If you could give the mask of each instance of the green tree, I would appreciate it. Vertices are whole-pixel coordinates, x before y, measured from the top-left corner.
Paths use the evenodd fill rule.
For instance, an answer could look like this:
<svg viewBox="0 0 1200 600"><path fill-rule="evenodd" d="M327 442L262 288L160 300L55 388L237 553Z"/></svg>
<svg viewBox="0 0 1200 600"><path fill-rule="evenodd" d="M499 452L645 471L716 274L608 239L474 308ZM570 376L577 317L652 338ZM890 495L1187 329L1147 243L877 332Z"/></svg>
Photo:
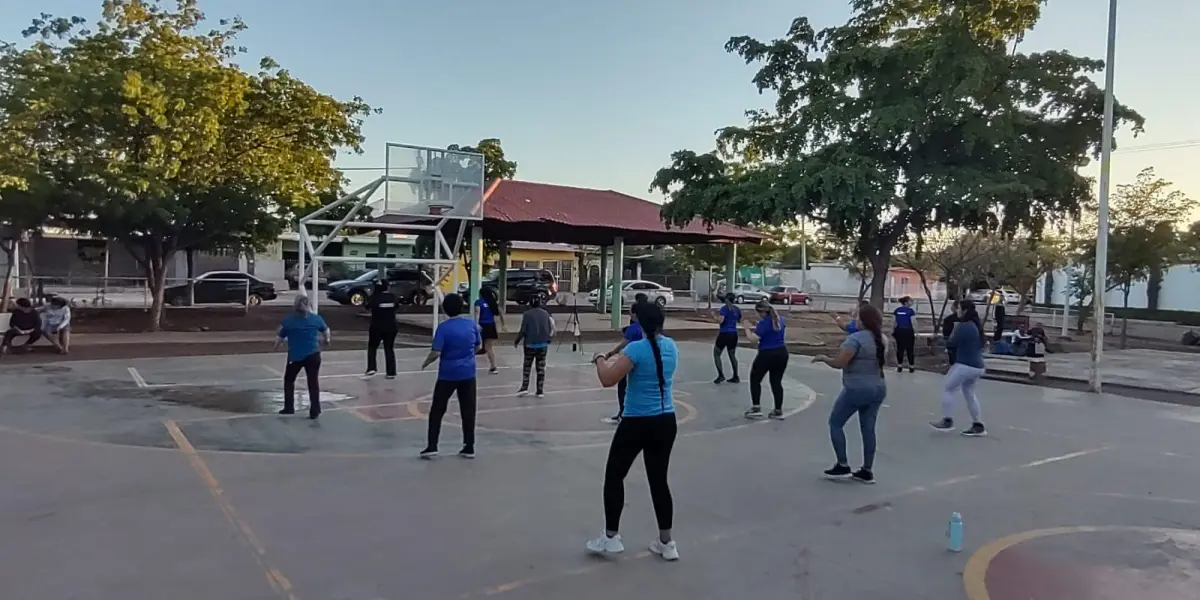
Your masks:
<svg viewBox="0 0 1200 600"><path fill-rule="evenodd" d="M24 34L35 39L29 49L7 49L8 74L20 83L4 88L3 107L17 107L17 122L40 121L54 132L54 152L38 156L38 166L52 178L61 202L53 216L69 228L119 241L131 252L144 271L152 294L151 329L160 327L167 266L175 254L184 249L259 248L276 238L287 222L319 205L321 194L337 189L343 176L331 165L339 147L361 152L361 123L372 110L359 98L344 102L320 93L265 58L256 74L244 72L233 62L242 52L235 39L246 27L239 19L206 21L195 0L106 0L94 30L83 29L84 19L40 16Z"/></svg>
<svg viewBox="0 0 1200 600"><path fill-rule="evenodd" d="M1103 95L1092 79L1103 63L1061 52L1022 54L1013 49L1039 18L1042 0L910 0L852 0L852 17L844 24L817 32L805 17L795 19L784 38L765 43L745 36L730 39L725 49L761 66L753 79L759 91L773 91L777 97L773 110L748 111L748 126L721 129L717 148L761 155L761 164L745 170L730 169L715 153L675 152L671 165L659 171L651 186L671 196L662 213L667 222L682 223L692 220L781 223L802 214L820 223L839 239L854 240L858 256L868 259L874 272L886 272L893 253L908 237L941 227L961 227L1012 234L1023 229L1037 236L1049 220L1076 213L1090 193L1089 181L1077 172L1100 145ZM1141 128L1142 118L1118 103L1116 121ZM871 286L871 302L881 305L887 280L876 277Z"/></svg>

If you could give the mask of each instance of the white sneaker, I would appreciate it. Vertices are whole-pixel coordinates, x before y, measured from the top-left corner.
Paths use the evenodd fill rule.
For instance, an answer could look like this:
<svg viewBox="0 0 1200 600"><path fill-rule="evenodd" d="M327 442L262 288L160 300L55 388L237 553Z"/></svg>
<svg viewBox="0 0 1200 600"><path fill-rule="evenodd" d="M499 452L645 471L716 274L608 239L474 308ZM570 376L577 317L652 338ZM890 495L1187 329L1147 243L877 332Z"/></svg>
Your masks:
<svg viewBox="0 0 1200 600"><path fill-rule="evenodd" d="M660 540L656 540L650 545L649 549L651 552L660 556L667 561L675 561L679 559L679 555L676 542L673 540L664 544Z"/></svg>
<svg viewBox="0 0 1200 600"><path fill-rule="evenodd" d="M602 535L587 542L586 547L588 551L594 554L601 554L620 553L624 551L624 547L619 534L609 538L606 534Z"/></svg>
<svg viewBox="0 0 1200 600"><path fill-rule="evenodd" d="M516 395L519 397L523 397L528 395L529 393L528 389L524 388L522 388L517 391Z"/></svg>

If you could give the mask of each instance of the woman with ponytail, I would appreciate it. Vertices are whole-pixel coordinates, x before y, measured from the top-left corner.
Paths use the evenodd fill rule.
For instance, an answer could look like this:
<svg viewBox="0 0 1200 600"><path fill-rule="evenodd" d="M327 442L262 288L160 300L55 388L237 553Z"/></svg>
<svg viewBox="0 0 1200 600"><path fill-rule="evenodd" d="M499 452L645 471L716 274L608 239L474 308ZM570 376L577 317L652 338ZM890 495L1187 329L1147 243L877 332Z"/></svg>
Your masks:
<svg viewBox="0 0 1200 600"><path fill-rule="evenodd" d="M876 424L879 411L886 396L884 373L886 347L882 331L883 315L875 306L867 305L859 308L858 323L862 328L850 334L842 344L837 357L817 356L811 360L842 370L842 388L829 415L830 436L837 462L833 467L823 472L827 478L836 479L852 478L857 481L869 484L874 483L873 464L876 451ZM849 465L844 426L856 413L858 417L863 446L863 460L861 469L853 471Z"/></svg>
<svg viewBox="0 0 1200 600"><path fill-rule="evenodd" d="M769 302L763 300L756 304L755 308L760 320L753 329L746 325L747 336L752 342L756 342L758 351L751 367L750 378L751 408L745 412L745 417L751 419L763 419L761 407L762 379L769 374L769 381L773 396L774 408L767 416L772 419L783 419L783 386L782 381L789 359L789 355L785 341L786 324Z"/></svg>
<svg viewBox="0 0 1200 600"><path fill-rule="evenodd" d="M475 305L478 309L478 324L481 332L483 343L481 353L486 354L489 364L489 373L494 374L498 372L493 344L499 338L496 323L499 319L500 327L504 327L504 320L503 315L499 309L499 303L496 290L489 287L480 288L480 298L476 300Z"/></svg>
<svg viewBox="0 0 1200 600"><path fill-rule="evenodd" d="M675 341L661 334L664 318L659 306L646 302L634 304L633 310L643 338L626 344L613 358L597 353L593 358L599 380L605 388L627 379L627 390L621 418L611 443L605 469L603 496L606 529L602 535L585 543L588 551L599 554L618 553L624 550L619 528L621 514L624 507L624 480L638 455L642 455L659 532L657 538L650 546L651 551L669 561L678 560L679 554L671 532L673 525L673 504L667 478L670 458L678 427L672 397L672 383L678 360L678 352Z"/></svg>
<svg viewBox="0 0 1200 600"><path fill-rule="evenodd" d="M947 341L947 348L953 361L944 381L941 401L942 419L930 423L936 430L946 432L952 431L954 427L953 415L955 402L955 394L961 391L973 422L971 427L962 431L962 435L972 437L984 436L987 432L981 418L981 409L976 393L976 385L985 372L983 353L985 338L981 321L973 302L963 299L958 304L956 324Z"/></svg>

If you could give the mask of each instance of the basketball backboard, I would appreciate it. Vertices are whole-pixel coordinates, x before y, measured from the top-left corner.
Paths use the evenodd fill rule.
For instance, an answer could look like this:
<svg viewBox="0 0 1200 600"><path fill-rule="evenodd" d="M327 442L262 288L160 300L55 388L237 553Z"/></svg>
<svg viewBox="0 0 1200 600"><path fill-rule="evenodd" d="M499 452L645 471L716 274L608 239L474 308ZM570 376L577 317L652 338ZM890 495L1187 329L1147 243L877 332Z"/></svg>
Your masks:
<svg viewBox="0 0 1200 600"><path fill-rule="evenodd" d="M388 143L386 147L385 168L388 179L383 188L383 214L412 217L438 216L466 220L481 220L484 188L484 158L482 154L403 144Z"/></svg>

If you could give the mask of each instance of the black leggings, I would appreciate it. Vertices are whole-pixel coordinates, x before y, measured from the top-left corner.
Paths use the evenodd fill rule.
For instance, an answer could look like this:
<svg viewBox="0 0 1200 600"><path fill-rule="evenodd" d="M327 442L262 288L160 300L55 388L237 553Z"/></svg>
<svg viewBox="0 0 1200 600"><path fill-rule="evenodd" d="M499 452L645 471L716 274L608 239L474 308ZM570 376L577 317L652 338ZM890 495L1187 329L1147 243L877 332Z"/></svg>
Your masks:
<svg viewBox="0 0 1200 600"><path fill-rule="evenodd" d="M285 368L283 380L284 394L284 412L295 412L295 382L301 370L305 371L309 400L309 408L310 416L316 416L321 412L320 398L319 374L321 363L321 354L316 352L298 361L289 361Z"/></svg>
<svg viewBox="0 0 1200 600"><path fill-rule="evenodd" d="M619 405L619 410L617 416L622 416L623 412L627 390L627 378L622 378L617 385L617 393Z"/></svg>
<svg viewBox="0 0 1200 600"><path fill-rule="evenodd" d="M428 441L427 448L437 450L439 441L442 420L447 410L451 396L456 395L460 406L460 417L462 424L464 447L473 449L475 440L476 400L476 378L454 381L440 379L436 381L433 392L431 407L428 419Z"/></svg>
<svg viewBox="0 0 1200 600"><path fill-rule="evenodd" d="M673 523L673 503L668 483L668 471L670 458L677 431L676 418L674 412L646 417L628 417L621 420L612 439L606 465L603 492L606 531L619 532L620 519L625 504L624 489L624 480L640 452L642 455L657 523L660 530L670 530Z"/></svg>
<svg viewBox="0 0 1200 600"><path fill-rule="evenodd" d="M376 329L370 329L368 338L367 361L367 371L373 372L377 371L377 355L378 349L382 344L387 376L396 376L395 341L398 332L393 329L380 330Z"/></svg>
<svg viewBox="0 0 1200 600"><path fill-rule="evenodd" d="M782 379L789 360L789 354L786 346L772 349L758 351L752 364L750 375L750 388L752 404L756 407L760 405L763 377L769 374L769 381L773 396L775 410L782 411L783 399L783 388Z"/></svg>
<svg viewBox="0 0 1200 600"><path fill-rule="evenodd" d="M738 378L738 363L736 357L736 351L739 339L737 332L720 332L715 340L713 351L714 362L719 376L724 377L721 354L727 352L731 364L732 374L732 378Z"/></svg>
<svg viewBox="0 0 1200 600"><path fill-rule="evenodd" d="M915 365L915 350L916 334L914 330L910 328L898 328L893 331L893 336L896 343L896 353L898 365L904 365L904 356L908 356L908 364L911 366Z"/></svg>

